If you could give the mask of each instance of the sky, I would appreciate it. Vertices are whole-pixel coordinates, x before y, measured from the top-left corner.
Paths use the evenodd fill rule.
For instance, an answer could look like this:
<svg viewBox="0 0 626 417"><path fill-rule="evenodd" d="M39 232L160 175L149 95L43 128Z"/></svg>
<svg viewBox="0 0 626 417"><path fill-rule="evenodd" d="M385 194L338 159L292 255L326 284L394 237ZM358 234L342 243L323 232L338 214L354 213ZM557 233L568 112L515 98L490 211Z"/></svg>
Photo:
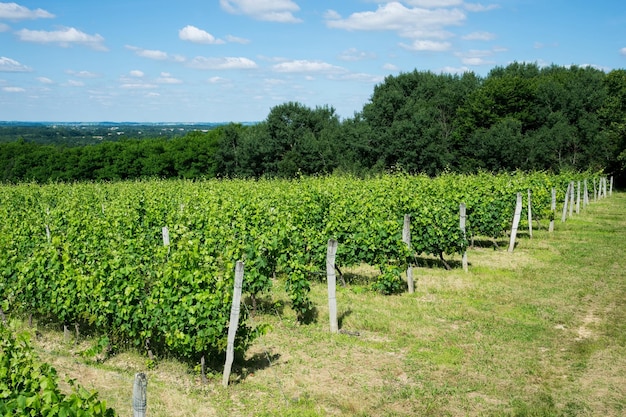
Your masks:
<svg viewBox="0 0 626 417"><path fill-rule="evenodd" d="M485 77L492 68L516 62L531 62L539 65L592 66L607 71L626 68L626 2L622 0L485 0L480 2L457 0L57 0L24 0L0 3L0 121L95 122L249 122L265 120L273 107L294 101L314 109L319 106L333 107L342 119L353 117L369 101L376 85L387 77L416 70L455 74L472 72Z"/></svg>

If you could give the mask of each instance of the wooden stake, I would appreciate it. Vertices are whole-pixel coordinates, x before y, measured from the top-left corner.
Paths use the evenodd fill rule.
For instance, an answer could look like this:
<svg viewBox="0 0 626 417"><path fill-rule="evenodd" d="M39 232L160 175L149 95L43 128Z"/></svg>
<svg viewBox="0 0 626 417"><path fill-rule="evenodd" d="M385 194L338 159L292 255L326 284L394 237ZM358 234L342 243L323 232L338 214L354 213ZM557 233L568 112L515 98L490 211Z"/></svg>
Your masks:
<svg viewBox="0 0 626 417"><path fill-rule="evenodd" d="M407 246L410 252L411 249L411 239L410 218L410 214L405 214L404 218L402 238L403 241ZM407 268L407 279L408 293L414 293L414 288L413 273L412 265L410 262Z"/></svg>
<svg viewBox="0 0 626 417"><path fill-rule="evenodd" d="M531 191L532 190L528 189L528 200L527 205L528 217L529 237L530 238L532 239L533 232L532 215Z"/></svg>
<svg viewBox="0 0 626 417"><path fill-rule="evenodd" d="M224 369L222 385L227 388L232 366L234 359L234 343L239 320L241 296L242 287L244 272L244 263L241 261L237 261L235 271L235 279L232 305L231 310L229 327L227 343L226 360Z"/></svg>
<svg viewBox="0 0 626 417"><path fill-rule="evenodd" d="M170 245L170 240L169 231L168 227L162 227L162 231L163 245L166 247Z"/></svg>
<svg viewBox="0 0 626 417"><path fill-rule="evenodd" d="M578 181L577 186L577 193L576 210L576 214L580 214L580 210L581 192L581 183L582 182Z"/></svg>
<svg viewBox="0 0 626 417"><path fill-rule="evenodd" d="M336 300L336 285L335 264L335 260L338 243L335 239L329 239L328 244L326 262L327 277L328 295L329 313L330 333L338 333L337 305Z"/></svg>
<svg viewBox="0 0 626 417"><path fill-rule="evenodd" d="M556 215L556 189L552 186L551 193L551 204L552 218L550 221L549 228L549 232L553 232L554 230L554 224L555 220L554 219Z"/></svg>
<svg viewBox="0 0 626 417"><path fill-rule="evenodd" d="M460 206L460 228L463 234L464 239L467 241L466 234L466 207L465 203L461 203ZM462 265L465 272L468 272L468 268L467 249L463 251L462 260Z"/></svg>
<svg viewBox="0 0 626 417"><path fill-rule="evenodd" d="M570 184L568 184L568 187L566 191L565 196L562 215L561 221L564 222L566 221L567 211L567 206L569 198L570 188Z"/></svg>
<svg viewBox="0 0 626 417"><path fill-rule="evenodd" d="M514 249L516 237L517 232L521 216L522 204L522 197L521 193L517 193L517 196L515 212L513 222L511 233L510 243L508 251L512 253Z"/></svg>

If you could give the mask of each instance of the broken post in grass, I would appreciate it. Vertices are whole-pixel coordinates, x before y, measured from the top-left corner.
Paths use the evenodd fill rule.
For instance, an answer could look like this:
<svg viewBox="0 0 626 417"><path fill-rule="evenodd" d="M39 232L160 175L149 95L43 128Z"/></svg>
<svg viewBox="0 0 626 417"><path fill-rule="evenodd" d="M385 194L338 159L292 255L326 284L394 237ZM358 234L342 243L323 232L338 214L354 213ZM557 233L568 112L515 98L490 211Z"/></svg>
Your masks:
<svg viewBox="0 0 626 417"><path fill-rule="evenodd" d="M132 406L133 408L133 417L145 417L147 409L147 376L143 373L136 373L133 388Z"/></svg>
<svg viewBox="0 0 626 417"><path fill-rule="evenodd" d="M517 232L521 216L522 206L522 195L518 191L517 196L514 218L511 232L510 243L509 247L508 252L513 252L515 244Z"/></svg>
<svg viewBox="0 0 626 417"><path fill-rule="evenodd" d="M224 369L222 385L227 388L232 366L234 359L234 343L239 319L242 287L244 272L244 263L241 261L237 261L235 269L235 279L229 326L227 343L226 360Z"/></svg>
<svg viewBox="0 0 626 417"><path fill-rule="evenodd" d="M328 244L326 262L327 275L328 295L329 311L330 333L338 333L337 305L336 300L336 286L335 263L336 254L338 243L336 239L329 239Z"/></svg>
<svg viewBox="0 0 626 417"><path fill-rule="evenodd" d="M411 251L411 241L410 218L410 214L405 214L404 219L402 236L402 240L407 246L409 251ZM413 272L412 267L412 263L409 262L406 273L407 275L407 279L408 293L414 293L414 284L412 272Z"/></svg>

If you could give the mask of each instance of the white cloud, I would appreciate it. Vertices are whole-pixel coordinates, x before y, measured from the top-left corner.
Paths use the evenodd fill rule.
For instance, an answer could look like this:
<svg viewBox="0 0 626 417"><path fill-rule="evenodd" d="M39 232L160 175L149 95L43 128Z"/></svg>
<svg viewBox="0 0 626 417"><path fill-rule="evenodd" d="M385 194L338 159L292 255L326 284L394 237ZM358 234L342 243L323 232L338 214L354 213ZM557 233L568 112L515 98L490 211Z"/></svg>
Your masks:
<svg viewBox="0 0 626 417"><path fill-rule="evenodd" d="M469 68L465 66L459 67L454 67L446 66L441 69L441 73L450 74L462 74L467 72L471 72Z"/></svg>
<svg viewBox="0 0 626 417"><path fill-rule="evenodd" d="M465 3L464 6L468 11L475 12L481 12L488 11L496 9L498 9L500 6L496 4L491 4L486 6L479 3Z"/></svg>
<svg viewBox="0 0 626 417"><path fill-rule="evenodd" d="M7 57L1 56L0 59L0 72L28 72L33 70L29 67L24 65L17 61Z"/></svg>
<svg viewBox="0 0 626 417"><path fill-rule="evenodd" d="M462 39L467 40L478 40L487 41L492 40L496 38L496 35L492 33L483 31L478 31L480 32L473 32L466 35L462 37Z"/></svg>
<svg viewBox="0 0 626 417"><path fill-rule="evenodd" d="M448 7L459 6L463 4L463 0L405 0L404 2L412 6L422 7L427 8L443 8Z"/></svg>
<svg viewBox="0 0 626 417"><path fill-rule="evenodd" d="M121 88L126 89L136 90L153 89L157 88L157 85L153 84L145 83L123 83L122 85L121 83Z"/></svg>
<svg viewBox="0 0 626 417"><path fill-rule="evenodd" d="M462 63L465 65L474 66L487 65L491 65L495 64L495 61L488 59L497 53L506 51L506 48L497 47L490 50L470 50L466 52L457 53L456 56L460 58Z"/></svg>
<svg viewBox="0 0 626 417"><path fill-rule="evenodd" d="M41 43L53 43L58 44L63 47L68 47L74 44L86 46L96 50L107 50L103 43L104 43L104 39L100 34L91 35L87 34L72 27L54 31L42 31L23 29L16 32L19 39L23 41Z"/></svg>
<svg viewBox="0 0 626 417"><path fill-rule="evenodd" d="M0 23L0 32L5 32L10 30L10 26L6 24L2 23Z"/></svg>
<svg viewBox="0 0 626 417"><path fill-rule="evenodd" d="M349 48L341 53L338 57L340 60L347 61L359 61L377 58L375 53L357 50L356 48Z"/></svg>
<svg viewBox="0 0 626 417"><path fill-rule="evenodd" d="M223 40L215 38L213 35L203 30L191 25L188 25L183 28L179 30L179 38L182 40L189 41L194 43L209 44L222 44L225 42Z"/></svg>
<svg viewBox="0 0 626 417"><path fill-rule="evenodd" d="M157 78L156 82L160 84L182 84L183 82L182 80L172 77L172 75L171 74L166 72L162 72L159 78Z"/></svg>
<svg viewBox="0 0 626 417"><path fill-rule="evenodd" d="M68 80L66 84L65 84L66 86L75 87L82 87L85 85L84 82L76 80Z"/></svg>
<svg viewBox="0 0 626 417"><path fill-rule="evenodd" d="M626 56L626 47L622 48L620 50L620 54Z"/></svg>
<svg viewBox="0 0 626 417"><path fill-rule="evenodd" d="M221 77L217 76L215 76L208 79L209 83L214 84L220 84L229 83L227 82L231 81L226 78Z"/></svg>
<svg viewBox="0 0 626 417"><path fill-rule="evenodd" d="M338 18L336 13L327 13L327 27L347 30L378 31L396 31L400 36L414 38L418 35L431 38L435 37L450 36L449 32L443 31L444 26L459 25L466 19L465 13L459 9L437 9L431 10L423 8L408 8L398 2L394 1L380 6L376 11L357 12L344 19ZM328 18L328 16L335 16L335 18Z"/></svg>
<svg viewBox="0 0 626 417"><path fill-rule="evenodd" d="M299 60L294 60L277 64L272 67L276 72L290 73L309 72L346 72L345 68L337 66L321 61Z"/></svg>
<svg viewBox="0 0 626 417"><path fill-rule="evenodd" d="M43 84L54 84L54 81L46 77L37 77L37 80Z"/></svg>
<svg viewBox="0 0 626 417"><path fill-rule="evenodd" d="M65 73L82 78L96 78L101 76L99 74L88 71L77 71L69 70Z"/></svg>
<svg viewBox="0 0 626 417"><path fill-rule="evenodd" d="M346 81L354 81L368 83L379 83L384 81L384 77L376 75L369 74L363 73L347 73L336 76L332 74L329 78L333 80Z"/></svg>
<svg viewBox="0 0 626 417"><path fill-rule="evenodd" d="M418 39L409 45L402 43L399 45L408 50L415 51L428 51L439 52L449 50L451 47L451 43L447 42L439 42L427 40L420 40Z"/></svg>
<svg viewBox="0 0 626 417"><path fill-rule="evenodd" d="M23 88L19 87L7 86L9 87L3 87L2 90L6 92L13 93L19 93L27 91Z"/></svg>
<svg viewBox="0 0 626 417"><path fill-rule="evenodd" d="M213 57L207 57L197 56L187 64L192 68L206 70L244 69L252 69L257 68L257 64L253 61L247 58L241 57L225 57L221 58Z"/></svg>
<svg viewBox="0 0 626 417"><path fill-rule="evenodd" d="M250 43L250 40L245 38L238 37L230 35L227 35L226 38L227 41L233 43L246 44Z"/></svg>
<svg viewBox="0 0 626 417"><path fill-rule="evenodd" d="M143 71L137 70L131 70L129 73L130 76L136 78L141 78L145 75Z"/></svg>
<svg viewBox="0 0 626 417"><path fill-rule="evenodd" d="M395 65L391 63L386 63L383 65L383 69L389 71L396 71L400 69Z"/></svg>
<svg viewBox="0 0 626 417"><path fill-rule="evenodd" d="M31 10L23 6L19 5L15 3L0 3L0 19L19 20L29 19L50 18L54 18L54 15L44 10L39 8L34 10Z"/></svg>
<svg viewBox="0 0 626 417"><path fill-rule="evenodd" d="M292 14L300 10L299 6L294 2L290 0L220 0L221 7L226 11L233 14L244 14L258 20L285 23L297 23L302 21L296 17Z"/></svg>
<svg viewBox="0 0 626 417"><path fill-rule="evenodd" d="M135 52L136 55L145 58L156 60L165 60L169 59L168 53L158 50L150 50L137 47L128 45L126 45L126 48Z"/></svg>

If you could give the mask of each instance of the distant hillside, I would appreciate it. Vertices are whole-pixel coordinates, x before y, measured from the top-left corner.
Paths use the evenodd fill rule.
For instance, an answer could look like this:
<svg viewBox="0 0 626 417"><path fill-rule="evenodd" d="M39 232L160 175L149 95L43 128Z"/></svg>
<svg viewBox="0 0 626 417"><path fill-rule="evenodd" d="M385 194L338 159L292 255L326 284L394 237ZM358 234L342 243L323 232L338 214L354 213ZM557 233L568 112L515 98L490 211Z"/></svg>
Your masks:
<svg viewBox="0 0 626 417"><path fill-rule="evenodd" d="M0 121L0 142L12 142L22 139L28 142L43 144L49 144L75 146L95 144L105 141L117 141L123 138L168 138L181 137L192 131L208 131L228 123L169 123L99 122L95 123L65 122L58 123L48 122L14 122ZM256 123L250 122L243 125L251 125Z"/></svg>

